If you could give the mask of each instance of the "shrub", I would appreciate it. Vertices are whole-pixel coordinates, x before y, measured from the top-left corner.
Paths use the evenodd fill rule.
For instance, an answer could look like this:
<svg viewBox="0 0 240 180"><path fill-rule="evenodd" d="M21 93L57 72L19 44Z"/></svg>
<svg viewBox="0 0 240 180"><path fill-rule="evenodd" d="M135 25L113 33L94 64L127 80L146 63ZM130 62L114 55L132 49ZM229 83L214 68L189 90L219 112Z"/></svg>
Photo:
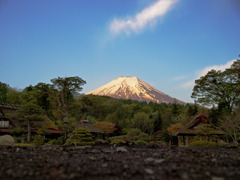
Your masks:
<svg viewBox="0 0 240 180"><path fill-rule="evenodd" d="M125 141L121 139L113 139L110 144L126 144L126 141Z"/></svg>
<svg viewBox="0 0 240 180"><path fill-rule="evenodd" d="M125 141L125 142L130 144L134 142L135 140L135 138L125 135L121 135L123 136L118 136L112 137L111 136L110 141L112 141L116 139L122 140Z"/></svg>
<svg viewBox="0 0 240 180"><path fill-rule="evenodd" d="M134 142L135 145L140 146L147 146L148 144L146 141L142 140L138 140Z"/></svg>
<svg viewBox="0 0 240 180"><path fill-rule="evenodd" d="M148 143L148 147L155 148L160 148L169 147L169 142L159 141L151 141Z"/></svg>
<svg viewBox="0 0 240 180"><path fill-rule="evenodd" d="M80 129L76 129L67 140L65 144L68 145L94 145L95 143L93 139L93 138L92 134L88 131L82 128L78 128Z"/></svg>
<svg viewBox="0 0 240 180"><path fill-rule="evenodd" d="M24 143L18 143L13 146L22 147L32 147L33 145L32 144Z"/></svg>
<svg viewBox="0 0 240 180"><path fill-rule="evenodd" d="M50 134L50 130L45 128L38 128L36 131L37 134L39 135L43 135Z"/></svg>
<svg viewBox="0 0 240 180"><path fill-rule="evenodd" d="M143 132L139 129L135 128L131 129L130 129L127 134L129 136L138 136Z"/></svg>
<svg viewBox="0 0 240 180"><path fill-rule="evenodd" d="M44 140L42 136L41 135L37 135L37 137L36 135L32 143L35 145L43 145L44 144Z"/></svg>
<svg viewBox="0 0 240 180"><path fill-rule="evenodd" d="M20 135L22 136L18 136L14 137L15 142L17 143L21 143L25 141L26 139L26 135L24 134Z"/></svg>
<svg viewBox="0 0 240 180"><path fill-rule="evenodd" d="M148 141L149 139L149 135L145 133L140 133L137 137L138 140Z"/></svg>
<svg viewBox="0 0 240 180"><path fill-rule="evenodd" d="M155 147L155 141L150 141L148 144L149 147Z"/></svg>
<svg viewBox="0 0 240 180"><path fill-rule="evenodd" d="M47 144L52 145L63 145L65 142L65 140L63 136L59 137L58 139L54 139L47 142Z"/></svg>
<svg viewBox="0 0 240 180"><path fill-rule="evenodd" d="M95 142L95 144L99 145L104 144L108 144L108 141L101 139L96 139Z"/></svg>
<svg viewBox="0 0 240 180"><path fill-rule="evenodd" d="M220 142L219 141L218 146L223 147L227 147L232 145L229 143L224 142Z"/></svg>
<svg viewBox="0 0 240 180"><path fill-rule="evenodd" d="M11 129L10 129L7 131L11 134L21 134L26 132L27 131L23 128L13 128Z"/></svg>
<svg viewBox="0 0 240 180"><path fill-rule="evenodd" d="M116 131L117 129L115 124L108 122L98 122L95 124L93 125L98 128L102 131L108 136Z"/></svg>
<svg viewBox="0 0 240 180"><path fill-rule="evenodd" d="M217 146L217 143L216 142L204 141L197 141L193 142L189 145L192 147L198 147L205 146L209 147L213 146Z"/></svg>

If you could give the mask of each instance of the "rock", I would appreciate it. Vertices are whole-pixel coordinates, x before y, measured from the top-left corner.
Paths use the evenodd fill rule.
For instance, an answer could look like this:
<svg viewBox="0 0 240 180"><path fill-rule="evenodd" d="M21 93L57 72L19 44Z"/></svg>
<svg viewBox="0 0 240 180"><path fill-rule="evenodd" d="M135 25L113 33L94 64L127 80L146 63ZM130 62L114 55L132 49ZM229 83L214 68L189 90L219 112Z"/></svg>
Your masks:
<svg viewBox="0 0 240 180"><path fill-rule="evenodd" d="M213 175L212 180L224 180L226 178L222 177L218 177L214 176Z"/></svg>
<svg viewBox="0 0 240 180"><path fill-rule="evenodd" d="M144 160L146 163L150 163L155 162L153 163L159 164L163 162L165 160L163 159L155 159L151 157L144 159Z"/></svg>
<svg viewBox="0 0 240 180"><path fill-rule="evenodd" d="M118 152L128 152L126 148L122 147L117 147L116 150Z"/></svg>
<svg viewBox="0 0 240 180"><path fill-rule="evenodd" d="M146 167L145 172L151 175L154 174L153 170L148 168L147 169Z"/></svg>
<svg viewBox="0 0 240 180"><path fill-rule="evenodd" d="M160 163L161 163L165 161L164 159L157 159L153 162L157 164Z"/></svg>
<svg viewBox="0 0 240 180"><path fill-rule="evenodd" d="M13 137L9 135L2 135L4 136L0 136L0 145L4 145L9 146L14 145L15 142Z"/></svg>
<svg viewBox="0 0 240 180"><path fill-rule="evenodd" d="M96 161L98 159L96 157L90 156L89 159L93 161Z"/></svg>
<svg viewBox="0 0 240 180"><path fill-rule="evenodd" d="M156 160L155 159L151 157L147 158L143 160L148 163L148 162L152 162Z"/></svg>
<svg viewBox="0 0 240 180"><path fill-rule="evenodd" d="M190 178L189 177L187 173L186 172L181 175L182 179L186 180Z"/></svg>

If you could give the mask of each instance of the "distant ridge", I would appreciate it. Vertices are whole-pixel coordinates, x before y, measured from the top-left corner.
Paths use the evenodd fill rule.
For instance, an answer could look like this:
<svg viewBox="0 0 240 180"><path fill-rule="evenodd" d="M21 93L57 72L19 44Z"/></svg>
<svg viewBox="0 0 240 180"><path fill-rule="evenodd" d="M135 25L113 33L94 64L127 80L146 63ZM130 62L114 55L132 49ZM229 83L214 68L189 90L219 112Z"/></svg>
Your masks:
<svg viewBox="0 0 240 180"><path fill-rule="evenodd" d="M175 102L181 104L186 104L186 103L180 100L178 100L164 93L159 91L145 82L140 79L136 77L122 76L123 77L119 77L95 90L94 90L85 94L87 95L91 94L95 95L104 96L108 96L120 99L129 99L141 101L163 103L173 103Z"/></svg>

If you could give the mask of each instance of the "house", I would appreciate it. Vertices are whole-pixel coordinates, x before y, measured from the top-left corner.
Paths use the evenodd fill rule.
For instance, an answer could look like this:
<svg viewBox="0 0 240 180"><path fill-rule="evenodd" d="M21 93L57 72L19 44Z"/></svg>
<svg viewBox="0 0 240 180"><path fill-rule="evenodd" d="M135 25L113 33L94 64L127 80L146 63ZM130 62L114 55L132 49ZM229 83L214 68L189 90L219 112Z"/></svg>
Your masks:
<svg viewBox="0 0 240 180"><path fill-rule="evenodd" d="M205 114L201 114L197 116L189 123L176 134L176 136L180 137L180 141L182 138L183 144L184 145L189 146L190 142L193 138L193 137L198 136L200 137L200 139L204 138L208 140L212 137L213 138L217 139L217 137L220 137L226 134L208 121L207 116L203 115Z"/></svg>
<svg viewBox="0 0 240 180"><path fill-rule="evenodd" d="M77 128L75 129L82 128L89 131L91 133L96 137L101 136L103 137L104 136L104 132L103 132L98 128L93 125L90 121L86 120L82 120L78 121L78 122L75 127Z"/></svg>
<svg viewBox="0 0 240 180"><path fill-rule="evenodd" d="M16 110L20 110L20 107L13 105L6 104L0 103L0 135L10 134L19 135L20 135L27 132L22 132L23 129L27 129L26 127L26 123L24 126L21 122L21 120L15 117L9 118L6 117L6 115L13 114ZM40 126L48 130L48 134L47 137L50 138L56 138L62 135L63 131L64 130L59 130L55 124L45 115L44 117L44 121L40 123ZM36 132L37 128L31 128L31 131L34 133L32 134L36 134Z"/></svg>
<svg viewBox="0 0 240 180"><path fill-rule="evenodd" d="M0 135L8 134L8 130L14 128L16 128L17 127L15 123L14 123L12 119L7 118L5 114L12 113L17 110L19 109L19 107L7 104L0 103Z"/></svg>

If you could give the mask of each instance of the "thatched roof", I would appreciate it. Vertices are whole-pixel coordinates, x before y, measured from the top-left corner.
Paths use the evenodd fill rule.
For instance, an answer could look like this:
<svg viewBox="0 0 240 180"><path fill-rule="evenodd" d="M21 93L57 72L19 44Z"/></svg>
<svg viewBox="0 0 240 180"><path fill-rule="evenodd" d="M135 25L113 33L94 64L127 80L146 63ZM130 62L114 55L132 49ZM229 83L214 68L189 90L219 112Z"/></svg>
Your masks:
<svg viewBox="0 0 240 180"><path fill-rule="evenodd" d="M89 131L89 132L94 133L103 133L103 132L92 124L87 120L81 120L76 124L76 128L82 128Z"/></svg>
<svg viewBox="0 0 240 180"><path fill-rule="evenodd" d="M222 135L226 134L211 123L208 121L207 116L203 115L205 114L201 114L197 116L189 123L175 135L196 135L199 127L200 127L204 124L208 124L211 128L212 129L214 130L209 133L209 134L214 135Z"/></svg>

